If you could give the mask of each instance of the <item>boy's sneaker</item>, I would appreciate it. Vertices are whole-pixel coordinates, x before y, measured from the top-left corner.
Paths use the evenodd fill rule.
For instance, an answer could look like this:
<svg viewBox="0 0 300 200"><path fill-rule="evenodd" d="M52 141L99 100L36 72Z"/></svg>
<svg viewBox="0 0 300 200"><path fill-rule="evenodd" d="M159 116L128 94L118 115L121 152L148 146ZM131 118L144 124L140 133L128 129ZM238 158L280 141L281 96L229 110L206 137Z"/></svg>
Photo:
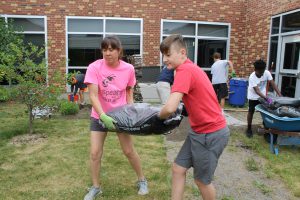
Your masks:
<svg viewBox="0 0 300 200"><path fill-rule="evenodd" d="M145 195L149 193L148 188L147 180L145 178L144 180L140 180L137 182L138 192L139 195Z"/></svg>
<svg viewBox="0 0 300 200"><path fill-rule="evenodd" d="M94 200L98 195L102 194L102 192L101 188L97 188L93 186L87 190L89 190L89 192L85 195L84 200Z"/></svg>
<svg viewBox="0 0 300 200"><path fill-rule="evenodd" d="M253 136L253 134L252 129L247 129L246 134L246 135L248 138L252 138Z"/></svg>

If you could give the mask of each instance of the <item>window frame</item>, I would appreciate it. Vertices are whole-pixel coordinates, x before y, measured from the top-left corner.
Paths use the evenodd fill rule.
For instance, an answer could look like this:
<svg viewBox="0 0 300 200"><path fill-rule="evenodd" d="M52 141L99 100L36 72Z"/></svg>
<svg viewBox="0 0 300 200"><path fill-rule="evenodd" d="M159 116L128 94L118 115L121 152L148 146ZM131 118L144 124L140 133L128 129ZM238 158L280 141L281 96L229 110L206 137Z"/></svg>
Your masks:
<svg viewBox="0 0 300 200"><path fill-rule="evenodd" d="M190 23L195 25L195 35L182 35L184 39L185 38L193 38L195 43L194 55L194 59L193 62L196 63L197 63L198 59L197 54L198 56L198 40L222 40L226 41L226 57L227 61L229 59L230 45L231 25L231 23L219 22L198 21L182 20L175 20L165 19L161 19L161 31L160 44L163 40L163 36L164 37L171 35L172 34L164 34L163 31L164 26L164 22L181 23ZM227 26L228 28L228 32L227 37L204 36L198 36L198 25L216 25ZM162 55L160 52L160 65L163 65L162 59ZM212 68L205 68L200 66L203 70L208 71L212 70L210 69Z"/></svg>

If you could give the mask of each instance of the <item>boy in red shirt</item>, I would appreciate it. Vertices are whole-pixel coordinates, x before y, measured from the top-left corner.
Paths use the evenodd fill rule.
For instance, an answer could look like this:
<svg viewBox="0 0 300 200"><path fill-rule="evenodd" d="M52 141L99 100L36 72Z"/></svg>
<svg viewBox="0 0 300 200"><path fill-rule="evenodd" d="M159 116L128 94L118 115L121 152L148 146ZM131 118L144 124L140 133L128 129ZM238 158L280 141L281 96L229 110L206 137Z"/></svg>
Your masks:
<svg viewBox="0 0 300 200"><path fill-rule="evenodd" d="M172 167L172 200L179 200L183 199L185 180L187 171L190 167L194 167L194 180L199 189L204 200L212 200L216 198L215 189L211 182L220 156L228 142L230 133L226 124L226 120L222 114L217 98L211 83L204 71L187 58L187 51L185 43L181 35L171 35L164 39L160 46L160 50L163 55L163 60L169 69L174 69L176 73L170 96L164 107L160 110L159 119L165 119L176 111L177 107L182 99L189 116L189 120L191 128L185 141Z"/></svg>

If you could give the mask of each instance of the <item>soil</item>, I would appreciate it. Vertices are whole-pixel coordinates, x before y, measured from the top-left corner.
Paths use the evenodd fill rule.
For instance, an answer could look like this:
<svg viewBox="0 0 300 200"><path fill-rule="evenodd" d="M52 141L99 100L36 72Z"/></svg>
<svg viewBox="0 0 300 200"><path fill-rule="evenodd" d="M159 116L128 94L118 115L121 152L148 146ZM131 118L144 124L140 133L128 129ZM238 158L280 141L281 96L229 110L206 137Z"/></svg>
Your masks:
<svg viewBox="0 0 300 200"><path fill-rule="evenodd" d="M24 144L37 144L45 142L47 140L47 136L42 134L24 134L26 135L22 135L16 136L12 138L10 143L17 146L20 146Z"/></svg>
<svg viewBox="0 0 300 200"><path fill-rule="evenodd" d="M300 199L293 196L280 179L275 177L269 178L264 174L262 170L250 171L246 169L245 162L248 158L253 158L262 168L264 164L264 160L258 157L248 148L240 143L236 143L230 142L220 158L215 174L213 184L215 185L217 192L217 199L222 200L255 200L298 200ZM172 132L172 134L165 136L165 143L167 150L168 161L173 162L186 136L188 124L186 117L179 127ZM193 179L192 169L188 170L186 185L195 189L190 190L185 190L184 199L187 200L194 200L199 199L199 194L196 193L197 189ZM247 130L245 125L234 126L236 125L230 125L230 130L240 130L241 132ZM230 150L232 146L234 150Z"/></svg>

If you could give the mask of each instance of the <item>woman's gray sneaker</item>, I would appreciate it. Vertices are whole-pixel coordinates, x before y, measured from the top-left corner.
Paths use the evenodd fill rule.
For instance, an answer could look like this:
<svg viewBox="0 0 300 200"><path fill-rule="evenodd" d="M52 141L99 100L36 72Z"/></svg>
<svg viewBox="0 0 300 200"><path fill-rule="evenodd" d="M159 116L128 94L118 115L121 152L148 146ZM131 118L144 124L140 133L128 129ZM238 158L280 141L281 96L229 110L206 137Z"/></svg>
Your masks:
<svg viewBox="0 0 300 200"><path fill-rule="evenodd" d="M147 180L145 179L143 180L139 180L137 184L138 188L138 194L141 195L145 195L149 193L148 188Z"/></svg>
<svg viewBox="0 0 300 200"><path fill-rule="evenodd" d="M94 200L98 195L102 194L102 192L101 188L97 188L93 186L90 188L89 187L89 192L85 195L84 200Z"/></svg>

